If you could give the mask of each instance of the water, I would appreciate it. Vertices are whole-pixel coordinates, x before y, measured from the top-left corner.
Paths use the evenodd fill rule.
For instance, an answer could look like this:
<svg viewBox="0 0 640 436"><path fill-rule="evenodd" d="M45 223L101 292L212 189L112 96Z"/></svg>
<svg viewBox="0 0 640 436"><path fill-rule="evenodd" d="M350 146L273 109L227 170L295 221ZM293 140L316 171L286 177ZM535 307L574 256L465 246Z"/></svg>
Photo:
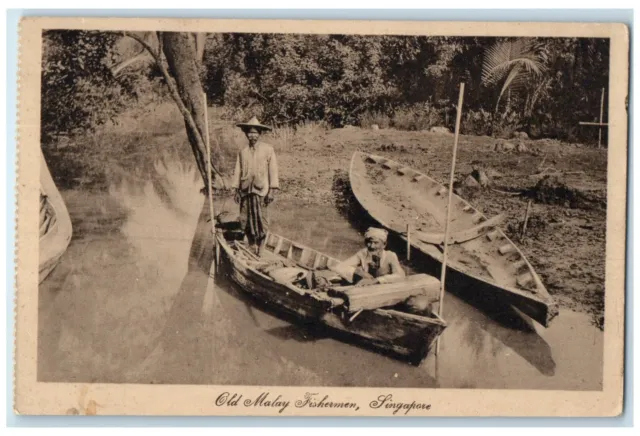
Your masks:
<svg viewBox="0 0 640 436"><path fill-rule="evenodd" d="M211 245L207 238L193 239L194 234L208 235L210 223L197 220L205 204L195 171L180 165L156 166L155 185L132 179L113 186L108 193L69 191L63 193L74 224L74 237L60 264L40 287L38 337L38 377L39 381L72 382L157 383L407 387L553 389L601 390L602 384L603 333L591 325L588 316L564 310L548 329L525 322L487 315L447 292L444 317L449 325L442 336L437 363L433 352L419 367L326 337L319 337L255 306L234 284L210 279ZM342 259L361 247L361 235L333 208L280 199L269 208L273 231ZM216 209L237 213L237 207L231 199L216 202Z"/></svg>

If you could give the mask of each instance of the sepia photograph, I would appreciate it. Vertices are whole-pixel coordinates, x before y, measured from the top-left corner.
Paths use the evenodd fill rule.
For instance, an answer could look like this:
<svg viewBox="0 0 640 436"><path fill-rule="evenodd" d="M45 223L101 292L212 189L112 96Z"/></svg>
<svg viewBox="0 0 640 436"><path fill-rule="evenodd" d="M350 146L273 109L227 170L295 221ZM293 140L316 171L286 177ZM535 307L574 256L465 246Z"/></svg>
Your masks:
<svg viewBox="0 0 640 436"><path fill-rule="evenodd" d="M430 26L365 28L343 24L257 27L245 22L172 26L134 26L131 21L55 24L37 19L27 26L32 66L22 69L20 124L31 133L20 136L20 174L33 174L20 197L18 239L29 233L32 253L18 252L18 259L29 258L23 292L31 321L22 327L34 354L25 366L33 386L73 386L71 399L44 408L24 398L26 411L41 407L57 414L108 414L119 393L100 400L99 389L177 386L187 389L174 398L164 397L162 412L141 406L127 413L166 413L193 388L205 388L207 405L191 406L190 413L275 414L355 414L422 415L436 408L438 392L446 392L453 415L456 392L518 396L519 415L545 401L545 391L564 391L578 403L584 393L604 394L608 370L616 376L607 414L622 406L622 383L628 76L628 44L625 26L520 28L506 26L490 36L482 26L426 33ZM332 388L375 388L363 396Z"/></svg>

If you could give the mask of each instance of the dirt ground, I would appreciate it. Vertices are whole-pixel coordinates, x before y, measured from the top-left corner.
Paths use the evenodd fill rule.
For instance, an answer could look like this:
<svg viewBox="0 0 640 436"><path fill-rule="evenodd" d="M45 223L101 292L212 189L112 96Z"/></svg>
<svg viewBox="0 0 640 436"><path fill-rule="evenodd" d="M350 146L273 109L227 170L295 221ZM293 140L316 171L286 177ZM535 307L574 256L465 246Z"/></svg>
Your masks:
<svg viewBox="0 0 640 436"><path fill-rule="evenodd" d="M458 190L460 195L489 217L502 213L506 218L503 227L507 235L519 245L540 276L548 290L561 307L592 315L595 324L603 329L604 303L607 151L579 145L562 143L550 140L523 141L526 151L495 151L496 143L502 142L494 138L460 135L455 177L460 183L475 170L484 171L490 181L488 187L471 189L461 186ZM446 184L449 176L454 135L388 130L368 130L349 127L327 131L319 129L303 141L285 147L276 147L280 168L281 196L304 199L310 203L320 203L340 208L348 181L348 170L352 153L357 150L378 154L408 165ZM531 206L525 238L520 237L528 200Z"/></svg>

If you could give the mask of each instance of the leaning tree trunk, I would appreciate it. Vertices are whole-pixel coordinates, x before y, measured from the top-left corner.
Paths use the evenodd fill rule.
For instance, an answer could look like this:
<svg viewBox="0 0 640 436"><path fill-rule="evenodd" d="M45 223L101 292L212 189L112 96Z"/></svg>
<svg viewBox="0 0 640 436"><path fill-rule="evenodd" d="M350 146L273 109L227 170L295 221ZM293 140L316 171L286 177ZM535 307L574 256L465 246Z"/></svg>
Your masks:
<svg viewBox="0 0 640 436"><path fill-rule="evenodd" d="M194 154L195 159L205 185L207 186L206 150L202 146L200 138L205 139L205 118L203 90L199 74L199 62L195 38L189 33L166 32L162 34L163 49L171 74L175 80L180 97L187 110L191 115L198 131L194 131L191 123L185 118L185 122L188 139Z"/></svg>

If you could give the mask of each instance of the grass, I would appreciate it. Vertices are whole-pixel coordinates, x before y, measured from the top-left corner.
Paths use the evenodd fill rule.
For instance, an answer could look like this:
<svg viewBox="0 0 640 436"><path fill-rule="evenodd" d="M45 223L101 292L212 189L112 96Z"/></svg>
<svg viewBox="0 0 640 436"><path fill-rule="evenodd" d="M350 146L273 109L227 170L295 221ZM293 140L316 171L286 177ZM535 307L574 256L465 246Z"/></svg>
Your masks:
<svg viewBox="0 0 640 436"><path fill-rule="evenodd" d="M380 128L385 129L391 127L392 119L387 115L381 112L377 111L367 112L361 116L359 121L362 128L370 128L374 125L376 125Z"/></svg>
<svg viewBox="0 0 640 436"><path fill-rule="evenodd" d="M397 130L416 131L427 130L435 126L443 126L445 121L440 110L426 104L424 105L416 105L396 108L390 116L379 111L367 112L360 116L359 121L360 127L365 128L370 128L375 125L382 129L393 128Z"/></svg>
<svg viewBox="0 0 640 436"><path fill-rule="evenodd" d="M307 121L294 126L284 126L275 128L270 132L265 135L264 140L273 145L276 151L288 151L296 147L303 146L309 142L314 141L326 135L328 128L325 124L318 122L313 122Z"/></svg>

